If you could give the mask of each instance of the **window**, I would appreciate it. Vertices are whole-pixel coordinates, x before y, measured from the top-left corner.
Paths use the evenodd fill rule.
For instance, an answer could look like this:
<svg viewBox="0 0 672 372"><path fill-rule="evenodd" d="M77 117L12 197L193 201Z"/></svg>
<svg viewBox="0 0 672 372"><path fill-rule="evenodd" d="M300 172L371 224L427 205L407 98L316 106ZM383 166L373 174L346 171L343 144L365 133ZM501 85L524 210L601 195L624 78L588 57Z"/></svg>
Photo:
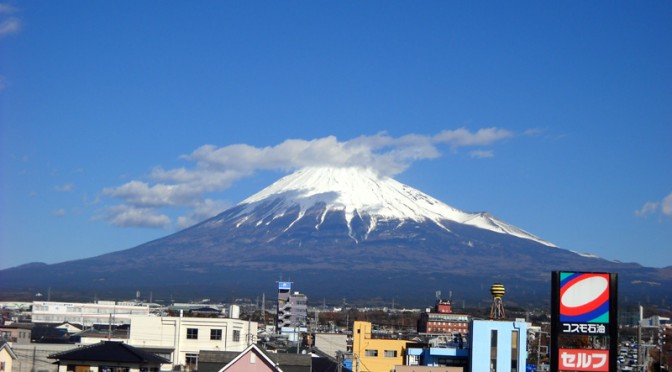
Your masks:
<svg viewBox="0 0 672 372"><path fill-rule="evenodd" d="M512 331L511 336L511 372L518 372L518 354L519 332L517 331Z"/></svg>
<svg viewBox="0 0 672 372"><path fill-rule="evenodd" d="M198 329L196 328L187 328L187 334L186 338L189 339L198 339Z"/></svg>
<svg viewBox="0 0 672 372"><path fill-rule="evenodd" d="M211 329L210 336L210 340L222 340L222 330L220 329Z"/></svg>
<svg viewBox="0 0 672 372"><path fill-rule="evenodd" d="M490 359L490 368L491 372L496 372L497 370L497 346L498 342L497 338L498 334L497 330L491 330L491 338Z"/></svg>
<svg viewBox="0 0 672 372"><path fill-rule="evenodd" d="M129 372L129 368L124 367L106 366L99 366L99 371L102 372Z"/></svg>
<svg viewBox="0 0 672 372"><path fill-rule="evenodd" d="M384 357L389 358L393 358L397 357L397 350L385 350L384 353Z"/></svg>
<svg viewBox="0 0 672 372"><path fill-rule="evenodd" d="M377 357L378 355L378 350L366 349L365 352L365 356L368 357Z"/></svg>
<svg viewBox="0 0 672 372"><path fill-rule="evenodd" d="M198 368L198 354L194 353L186 353L185 360L186 365L188 370L193 371L197 370Z"/></svg>
<svg viewBox="0 0 672 372"><path fill-rule="evenodd" d="M240 341L240 330L233 330L233 341Z"/></svg>

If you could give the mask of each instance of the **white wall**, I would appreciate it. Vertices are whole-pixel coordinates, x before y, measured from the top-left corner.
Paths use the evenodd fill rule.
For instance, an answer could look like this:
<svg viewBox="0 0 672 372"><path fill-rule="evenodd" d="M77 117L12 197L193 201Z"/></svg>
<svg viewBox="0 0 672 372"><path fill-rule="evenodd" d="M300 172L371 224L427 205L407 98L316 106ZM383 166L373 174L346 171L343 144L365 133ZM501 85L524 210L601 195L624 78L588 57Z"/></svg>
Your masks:
<svg viewBox="0 0 672 372"><path fill-rule="evenodd" d="M71 303L34 301L32 309L32 323L44 323L57 324L65 322L80 324L87 327L97 324L106 324L110 323L116 325L129 324L131 316L138 315L149 316L149 307L146 305L131 305L127 303L118 304L108 301L100 301L97 303Z"/></svg>
<svg viewBox="0 0 672 372"><path fill-rule="evenodd" d="M173 354L173 365L184 365L186 361L186 353L198 354L200 350L242 351L251 343L256 343L257 323L245 321L239 319L221 318L160 317L131 317L131 330L128 343L136 347L146 347L171 348L175 350ZM221 330L221 340L211 340L211 332L213 330ZM197 338L192 340L187 337L189 329L197 329ZM236 330L239 336L237 340L233 339Z"/></svg>

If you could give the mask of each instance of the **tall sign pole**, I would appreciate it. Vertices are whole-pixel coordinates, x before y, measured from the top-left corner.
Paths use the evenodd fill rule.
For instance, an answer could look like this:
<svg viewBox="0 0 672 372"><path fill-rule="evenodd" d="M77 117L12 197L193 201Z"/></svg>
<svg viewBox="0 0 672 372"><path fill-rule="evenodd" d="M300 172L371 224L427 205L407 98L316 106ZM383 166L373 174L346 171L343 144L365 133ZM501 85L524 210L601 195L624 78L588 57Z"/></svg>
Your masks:
<svg viewBox="0 0 672 372"><path fill-rule="evenodd" d="M618 328L618 288L617 273L607 273L556 271L552 273L552 296L551 300L552 310L551 345L551 372L570 371L617 372Z"/></svg>

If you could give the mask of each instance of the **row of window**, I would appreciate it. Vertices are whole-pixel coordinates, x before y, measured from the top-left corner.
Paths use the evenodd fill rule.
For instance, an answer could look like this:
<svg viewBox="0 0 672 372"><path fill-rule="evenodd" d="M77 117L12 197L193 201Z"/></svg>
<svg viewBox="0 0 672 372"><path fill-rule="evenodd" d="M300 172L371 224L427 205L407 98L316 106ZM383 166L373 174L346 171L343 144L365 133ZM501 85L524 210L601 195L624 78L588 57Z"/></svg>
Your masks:
<svg viewBox="0 0 672 372"><path fill-rule="evenodd" d="M66 313L74 313L97 314L132 314L145 315L149 312L148 308L142 307L138 309L121 309L99 308L66 307L65 310ZM37 305L33 307L33 313L47 312L48 314L50 311L49 306L41 306ZM64 313L57 308L51 312L57 314Z"/></svg>
<svg viewBox="0 0 672 372"><path fill-rule="evenodd" d="M210 340L222 340L222 329L210 329ZM198 334L199 328L187 328L186 339L198 339ZM232 339L234 341L240 341L240 330L233 330Z"/></svg>
<svg viewBox="0 0 672 372"><path fill-rule="evenodd" d="M428 333L446 333L459 332L464 331L464 329L460 329L454 328L456 329L450 328L428 328Z"/></svg>
<svg viewBox="0 0 672 372"><path fill-rule="evenodd" d="M35 314L31 317L34 323L39 323L43 322L47 323L62 322L69 322L80 323L84 322L84 325L99 324L108 324L110 320L110 316L96 317L88 315L39 315ZM130 319L126 317L121 318L118 314L117 316L113 318L114 322L113 324L130 324Z"/></svg>
<svg viewBox="0 0 672 372"><path fill-rule="evenodd" d="M383 356L386 358L396 358L397 356L397 350L385 350ZM374 349L365 349L365 356L368 357L378 357L378 350Z"/></svg>
<svg viewBox="0 0 672 372"><path fill-rule="evenodd" d="M444 314L433 313L428 315L429 321L443 321L464 322L468 322L470 317L466 315Z"/></svg>
<svg viewBox="0 0 672 372"><path fill-rule="evenodd" d="M434 325L441 325L460 326L466 328L468 327L468 323L462 322L429 322L429 324Z"/></svg>

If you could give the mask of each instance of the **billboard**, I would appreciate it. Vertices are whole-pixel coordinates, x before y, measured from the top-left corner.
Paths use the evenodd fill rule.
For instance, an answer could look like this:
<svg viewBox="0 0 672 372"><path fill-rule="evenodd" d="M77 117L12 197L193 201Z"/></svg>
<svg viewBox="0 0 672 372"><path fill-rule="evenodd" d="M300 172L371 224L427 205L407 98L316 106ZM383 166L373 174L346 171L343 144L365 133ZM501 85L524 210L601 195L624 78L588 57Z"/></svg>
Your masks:
<svg viewBox="0 0 672 372"><path fill-rule="evenodd" d="M616 371L616 353L609 350L617 350L617 334L618 330L617 317L617 273L554 271L552 277L551 372L568 371Z"/></svg>
<svg viewBox="0 0 672 372"><path fill-rule="evenodd" d="M281 290L291 290L291 283L293 282L278 282L278 289Z"/></svg>
<svg viewBox="0 0 672 372"><path fill-rule="evenodd" d="M559 272L559 319L562 326L561 333L577 334L604 335L608 333L608 326L610 318L610 273L589 273Z"/></svg>

